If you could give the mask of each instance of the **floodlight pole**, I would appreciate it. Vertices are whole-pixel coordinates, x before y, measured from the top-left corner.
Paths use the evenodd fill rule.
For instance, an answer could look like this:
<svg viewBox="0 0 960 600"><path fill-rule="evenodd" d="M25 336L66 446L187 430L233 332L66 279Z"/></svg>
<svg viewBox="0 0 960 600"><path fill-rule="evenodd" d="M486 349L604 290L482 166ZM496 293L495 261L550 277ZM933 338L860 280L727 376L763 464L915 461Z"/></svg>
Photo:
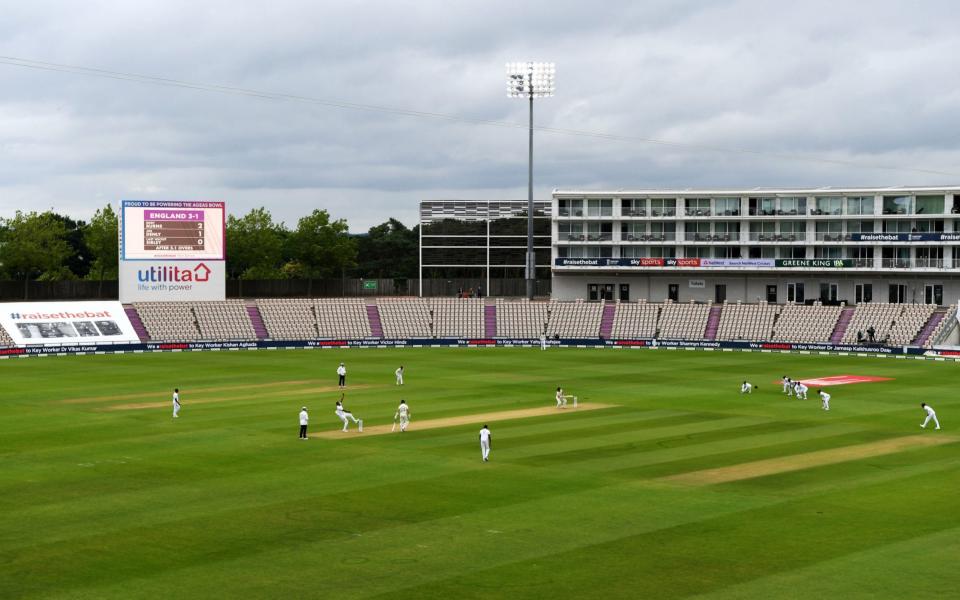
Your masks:
<svg viewBox="0 0 960 600"><path fill-rule="evenodd" d="M533 101L534 97L532 90L529 95L529 138L528 161L528 208L527 231L526 274L526 295L529 300L533 300L535 295L536 279L535 273L536 261L533 239L534 227L533 175Z"/></svg>
<svg viewBox="0 0 960 600"><path fill-rule="evenodd" d="M534 220L533 181L533 105L535 97L548 97L553 95L554 87L554 63L525 62L527 63L507 63L507 73L508 97L515 98L527 97L529 106L528 145L528 168L527 247L525 265L526 297L532 301L536 291L536 257L534 247Z"/></svg>

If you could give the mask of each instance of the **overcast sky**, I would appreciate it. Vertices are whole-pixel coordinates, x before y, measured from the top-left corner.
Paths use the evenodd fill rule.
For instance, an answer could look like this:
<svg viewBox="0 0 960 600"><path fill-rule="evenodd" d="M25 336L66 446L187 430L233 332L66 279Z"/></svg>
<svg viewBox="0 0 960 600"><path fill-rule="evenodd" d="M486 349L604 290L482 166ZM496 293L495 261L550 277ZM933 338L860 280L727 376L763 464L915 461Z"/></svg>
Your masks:
<svg viewBox="0 0 960 600"><path fill-rule="evenodd" d="M551 189L960 184L960 32L960 7L953 1L706 2L677 0L477 2L417 1L364 2L140 0L80 1L2 2L0 55L196 82L490 120L526 123L526 102L505 97L505 61L549 60L557 64L557 96L535 102L537 125L859 163L843 165L538 132L535 144L535 196L548 199ZM0 64L0 217L21 209L48 209L87 219L97 207L124 199L223 200L234 215L262 205L289 225L315 208L325 208L359 232L392 216L414 225L418 201L425 199L519 199L526 198L527 130L479 125L152 85ZM942 171L936 175L875 166Z"/></svg>

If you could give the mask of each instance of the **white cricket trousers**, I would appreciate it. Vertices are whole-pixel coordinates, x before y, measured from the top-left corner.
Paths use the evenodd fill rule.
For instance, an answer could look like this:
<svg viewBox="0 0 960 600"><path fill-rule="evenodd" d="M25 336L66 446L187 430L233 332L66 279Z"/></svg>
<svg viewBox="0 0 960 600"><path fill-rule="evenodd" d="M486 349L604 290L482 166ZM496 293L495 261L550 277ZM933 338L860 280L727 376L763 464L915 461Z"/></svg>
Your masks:
<svg viewBox="0 0 960 600"><path fill-rule="evenodd" d="M930 415L929 413L922 425L924 429L932 419L936 426L936 429L940 429L940 425L937 418L935 414Z"/></svg>
<svg viewBox="0 0 960 600"><path fill-rule="evenodd" d="M482 459L487 461L490 453L490 448L489 441L481 441L480 443L482 454Z"/></svg>
<svg viewBox="0 0 960 600"><path fill-rule="evenodd" d="M180 410L180 404L178 403L174 403L173 408L173 416L174 418L178 417L178 414Z"/></svg>
<svg viewBox="0 0 960 600"><path fill-rule="evenodd" d="M397 375L396 376L396 385L403 385L403 375L401 374Z"/></svg>

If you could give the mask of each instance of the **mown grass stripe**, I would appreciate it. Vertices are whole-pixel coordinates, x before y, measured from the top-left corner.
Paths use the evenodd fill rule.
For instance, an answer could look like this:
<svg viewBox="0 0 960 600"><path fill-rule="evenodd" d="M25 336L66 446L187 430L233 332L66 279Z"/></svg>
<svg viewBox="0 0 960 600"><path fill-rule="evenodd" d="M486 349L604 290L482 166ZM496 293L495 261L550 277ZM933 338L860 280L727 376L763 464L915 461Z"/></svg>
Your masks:
<svg viewBox="0 0 960 600"><path fill-rule="evenodd" d="M920 449L936 445L956 443L957 439L951 436L929 435L915 435L882 440L870 443L836 448L743 463L729 466L678 474L663 478L663 481L694 485L711 485L761 477L837 463L860 460L890 454Z"/></svg>

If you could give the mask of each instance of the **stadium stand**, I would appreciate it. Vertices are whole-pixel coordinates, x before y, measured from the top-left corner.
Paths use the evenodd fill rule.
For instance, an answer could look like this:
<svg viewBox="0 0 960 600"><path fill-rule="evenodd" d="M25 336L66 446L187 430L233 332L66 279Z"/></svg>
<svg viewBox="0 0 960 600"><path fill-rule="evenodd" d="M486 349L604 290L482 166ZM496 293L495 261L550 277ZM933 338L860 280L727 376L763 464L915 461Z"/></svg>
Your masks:
<svg viewBox="0 0 960 600"><path fill-rule="evenodd" d="M434 298L431 303L432 309L432 330L435 337L458 337L479 338L484 336L484 303L483 299L459 298Z"/></svg>
<svg viewBox="0 0 960 600"><path fill-rule="evenodd" d="M743 304L738 302L734 304L724 303L720 318L720 323L716 338L717 340L732 341L742 340L747 341L763 341L771 339L775 321L780 313L781 305L762 303L756 304Z"/></svg>
<svg viewBox="0 0 960 600"><path fill-rule="evenodd" d="M923 345L926 348L931 348L935 345L940 343L940 339L945 333L958 325L956 321L957 315L958 305L955 304L950 306L945 312L943 317L927 338Z"/></svg>
<svg viewBox="0 0 960 600"><path fill-rule="evenodd" d="M9 347L15 345L12 339L4 327L0 326L0 347Z"/></svg>
<svg viewBox="0 0 960 600"><path fill-rule="evenodd" d="M197 341L202 339L193 307L186 303L135 303L134 306L151 338L156 341Z"/></svg>
<svg viewBox="0 0 960 600"><path fill-rule="evenodd" d="M201 339L218 341L229 340L247 341L258 339L246 310L246 303L242 300L227 300L222 302L198 302L193 305L194 314L200 331Z"/></svg>
<svg viewBox="0 0 960 600"><path fill-rule="evenodd" d="M660 316L658 337L664 339L702 339L704 334L712 303L700 304L692 303L674 303L668 301L662 305Z"/></svg>
<svg viewBox="0 0 960 600"><path fill-rule="evenodd" d="M518 301L510 301L497 298L496 302L497 312L497 338L536 339L545 334L547 323L549 318L547 302L537 301L531 302L526 300Z"/></svg>
<svg viewBox="0 0 960 600"><path fill-rule="evenodd" d="M578 301L572 302L551 302L549 306L549 320L547 326L547 337L558 336L562 338L595 338L599 336L601 322L604 303L593 303Z"/></svg>
<svg viewBox="0 0 960 600"><path fill-rule="evenodd" d="M856 343L859 335L866 338L870 329L874 329L874 338L878 343L891 339L895 322L903 313L906 306L926 306L924 305L914 305L882 303L857 304L851 320L842 339L842 343ZM914 336L926 320L925 318L913 333ZM928 313L932 313L932 306Z"/></svg>
<svg viewBox="0 0 960 600"><path fill-rule="evenodd" d="M889 344L896 346L911 344L921 330L936 310L936 305L920 304L901 304L902 310L896 318L894 323L889 332Z"/></svg>
<svg viewBox="0 0 960 600"><path fill-rule="evenodd" d="M318 335L321 339L360 339L372 337L365 301L361 298L338 298L336 299L315 299L312 306L316 321L316 328Z"/></svg>
<svg viewBox="0 0 960 600"><path fill-rule="evenodd" d="M306 299L257 299L256 303L271 340L298 340L315 339L319 337L319 333L317 329L313 301Z"/></svg>
<svg viewBox="0 0 960 600"><path fill-rule="evenodd" d="M743 304L739 302L735 304L724 303L723 310L720 314L720 327L717 331L717 340L733 340L756 341L769 340L773 330L773 325L780 314L780 305L763 302L756 304Z"/></svg>
<svg viewBox="0 0 960 600"><path fill-rule="evenodd" d="M613 338L651 338L656 337L661 305L657 303L650 303L643 300L636 303L619 303L615 316L611 334Z"/></svg>
<svg viewBox="0 0 960 600"><path fill-rule="evenodd" d="M939 321L932 319L938 307L932 305L872 303L846 309L847 327L837 327L843 306L824 306L818 302L812 305L724 303L720 315L715 339L725 341L764 341L826 343L832 336L843 343L856 343L858 334L873 326L877 342L893 345L934 344L954 318L951 311ZM363 339L373 337L365 299L260 299L255 302L271 340L335 339ZM157 341L249 340L258 339L243 301L232 300L224 302L192 303L138 303L134 307L150 337ZM484 301L480 299L387 298L375 299L384 337L394 339L444 337L480 338L484 336ZM569 302L496 299L496 335L501 338L535 339L543 335L565 338L597 338L606 303L579 301ZM650 303L643 301L618 303L610 328L611 338L703 339L712 304L682 303ZM8 335L0 330L0 345L13 345Z"/></svg>
<svg viewBox="0 0 960 600"><path fill-rule="evenodd" d="M427 300L419 298L378 298L376 302L381 319L385 338L397 339L408 338L432 338L431 321L431 309Z"/></svg>
<svg viewBox="0 0 960 600"><path fill-rule="evenodd" d="M828 342L842 310L842 306L824 306L817 302L811 306L796 304L790 304L784 305L774 326L772 340L786 342Z"/></svg>

